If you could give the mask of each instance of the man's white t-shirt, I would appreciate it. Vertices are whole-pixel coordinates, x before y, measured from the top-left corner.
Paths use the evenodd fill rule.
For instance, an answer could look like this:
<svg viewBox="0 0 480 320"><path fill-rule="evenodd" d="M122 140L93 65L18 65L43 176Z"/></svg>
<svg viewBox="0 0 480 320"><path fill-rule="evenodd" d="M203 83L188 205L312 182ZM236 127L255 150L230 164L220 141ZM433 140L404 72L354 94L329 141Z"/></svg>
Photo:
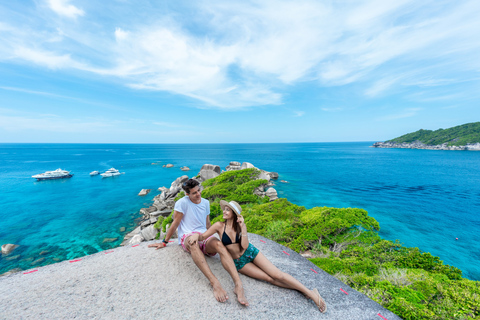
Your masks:
<svg viewBox="0 0 480 320"><path fill-rule="evenodd" d="M206 225L206 221L207 217L210 213L210 205L208 200L201 198L201 202L198 204L193 203L188 196L184 196L184 197L177 201L175 204L174 210L183 213L183 217L177 229L178 233L178 242L180 245L182 236L189 233L196 231L203 233L207 230Z"/></svg>

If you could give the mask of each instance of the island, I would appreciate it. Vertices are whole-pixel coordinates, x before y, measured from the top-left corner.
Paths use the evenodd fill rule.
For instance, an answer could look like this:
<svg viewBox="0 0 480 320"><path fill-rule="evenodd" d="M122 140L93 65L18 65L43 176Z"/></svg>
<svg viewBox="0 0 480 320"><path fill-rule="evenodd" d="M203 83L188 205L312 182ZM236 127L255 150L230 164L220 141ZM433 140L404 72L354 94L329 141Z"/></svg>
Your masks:
<svg viewBox="0 0 480 320"><path fill-rule="evenodd" d="M377 142L372 145L372 147L379 148L400 148L417 149L440 150L467 150L480 151L480 122L474 122L461 125L446 129L439 129L434 131L421 129L415 132L406 134L396 138L383 142Z"/></svg>

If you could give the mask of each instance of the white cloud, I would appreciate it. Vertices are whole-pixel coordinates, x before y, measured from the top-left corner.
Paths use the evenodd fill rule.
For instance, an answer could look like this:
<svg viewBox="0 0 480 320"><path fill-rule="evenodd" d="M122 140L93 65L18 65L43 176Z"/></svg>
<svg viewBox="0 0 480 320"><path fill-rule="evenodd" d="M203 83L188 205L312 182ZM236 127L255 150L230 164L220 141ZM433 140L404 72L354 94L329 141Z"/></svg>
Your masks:
<svg viewBox="0 0 480 320"><path fill-rule="evenodd" d="M301 117L306 113L303 111L292 111L294 112L294 116L297 117Z"/></svg>
<svg viewBox="0 0 480 320"><path fill-rule="evenodd" d="M75 18L78 16L82 16L86 13L83 10L78 8L70 3L70 0L48 0L48 4L51 9L58 14L62 16L65 16L71 18Z"/></svg>
<svg viewBox="0 0 480 320"><path fill-rule="evenodd" d="M340 107L336 107L328 108L324 107L320 109L323 111L328 112L338 112L343 110L344 109Z"/></svg>
<svg viewBox="0 0 480 320"><path fill-rule="evenodd" d="M139 90L167 91L200 101L197 107L237 108L260 105L282 105L284 92L301 83L315 81L320 86L339 86L352 83L362 83L365 95L375 97L393 88L402 89L409 87L444 86L462 81L465 72L479 73L480 67L479 52L480 6L475 0L456 3L421 3L411 0L388 2L377 0L343 3L307 0L295 2L266 0L261 2L243 2L215 3L204 1L185 5L196 12L194 17L182 11L155 10L155 4L148 3L150 11L138 4L120 3L105 21L105 5L86 1L84 5L89 7L89 19L67 24L39 15L25 27L13 22L0 23L0 40L4 46L0 50L1 61L25 61L56 70L78 70L118 79L127 86ZM72 18L84 15L84 11L65 0L48 0L49 7L60 15ZM44 30L36 30L38 25L47 25Z"/></svg>
<svg viewBox="0 0 480 320"><path fill-rule="evenodd" d="M117 41L121 41L127 38L128 36L128 32L125 31L120 28L116 28L115 31L115 37Z"/></svg>

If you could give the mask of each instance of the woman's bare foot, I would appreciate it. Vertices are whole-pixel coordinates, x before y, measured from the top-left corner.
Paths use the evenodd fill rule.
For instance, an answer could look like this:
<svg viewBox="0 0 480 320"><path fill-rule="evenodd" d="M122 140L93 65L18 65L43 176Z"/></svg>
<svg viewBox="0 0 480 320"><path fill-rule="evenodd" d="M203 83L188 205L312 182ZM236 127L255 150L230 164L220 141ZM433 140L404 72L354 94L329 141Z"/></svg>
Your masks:
<svg viewBox="0 0 480 320"><path fill-rule="evenodd" d="M215 284L212 284L213 292L214 290L214 295L217 301L221 302L225 302L228 298L228 296L226 292L223 288L219 282Z"/></svg>
<svg viewBox="0 0 480 320"><path fill-rule="evenodd" d="M315 297L313 300L317 306L320 312L323 313L327 311L327 306L324 300L320 295L317 289L315 287L312 291Z"/></svg>
<svg viewBox="0 0 480 320"><path fill-rule="evenodd" d="M245 306L249 306L249 304L245 297L244 290L242 286L236 285L238 286L235 286L234 292L237 296L238 302L243 305Z"/></svg>

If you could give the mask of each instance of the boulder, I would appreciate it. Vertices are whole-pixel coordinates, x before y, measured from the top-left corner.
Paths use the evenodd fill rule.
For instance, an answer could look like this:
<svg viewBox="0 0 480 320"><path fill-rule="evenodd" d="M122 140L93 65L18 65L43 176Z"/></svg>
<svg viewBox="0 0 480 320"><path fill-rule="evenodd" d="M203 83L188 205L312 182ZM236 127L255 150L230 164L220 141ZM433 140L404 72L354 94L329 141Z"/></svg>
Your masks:
<svg viewBox="0 0 480 320"><path fill-rule="evenodd" d="M19 245L11 244L5 244L1 246L1 253L5 255L7 255L13 251Z"/></svg>
<svg viewBox="0 0 480 320"><path fill-rule="evenodd" d="M141 234L138 234L134 236L129 240L128 241L127 243L126 241L126 245L135 245L140 243L145 240L144 239Z"/></svg>
<svg viewBox="0 0 480 320"><path fill-rule="evenodd" d="M140 232L140 234L143 238L143 239L147 241L155 239L156 236L158 232L159 231L155 229L153 225L150 225L144 229Z"/></svg>
<svg viewBox="0 0 480 320"><path fill-rule="evenodd" d="M279 176L277 172L270 172L266 173L272 178L270 179L278 179Z"/></svg>
<svg viewBox="0 0 480 320"><path fill-rule="evenodd" d="M239 170L241 169L241 166L232 166L230 165L226 167L226 171L230 171Z"/></svg>
<svg viewBox="0 0 480 320"><path fill-rule="evenodd" d="M232 161L228 164L231 166L241 166L240 162L234 161Z"/></svg>
<svg viewBox="0 0 480 320"><path fill-rule="evenodd" d="M242 171L244 169L250 168L254 168L256 167L252 164L248 162L243 162L241 166Z"/></svg>
<svg viewBox="0 0 480 320"><path fill-rule="evenodd" d="M120 227L119 231L121 232L125 232L126 228L124 227Z"/></svg>
<svg viewBox="0 0 480 320"><path fill-rule="evenodd" d="M183 171L188 171L191 169L187 166L186 166L179 168Z"/></svg>
<svg viewBox="0 0 480 320"><path fill-rule="evenodd" d="M144 196L148 194L151 190L152 189L143 189L139 192L138 196Z"/></svg>
<svg viewBox="0 0 480 320"><path fill-rule="evenodd" d="M220 167L217 165L216 165L207 164L203 165L200 171L200 179L203 181L213 178L218 177L216 176L220 175L221 171Z"/></svg>
<svg viewBox="0 0 480 320"><path fill-rule="evenodd" d="M189 179L188 175L182 175L182 176L177 178L177 179L172 182L171 187L175 186L176 187L180 187L182 186L184 182L188 181Z"/></svg>
<svg viewBox="0 0 480 320"><path fill-rule="evenodd" d="M161 216L168 217L172 211L172 209L166 208L167 209L157 211L150 213L150 217L152 217L152 218Z"/></svg>
<svg viewBox="0 0 480 320"><path fill-rule="evenodd" d="M158 190L159 191L163 193L167 191L168 189L169 191L169 189L163 186L164 187L159 187Z"/></svg>
<svg viewBox="0 0 480 320"><path fill-rule="evenodd" d="M104 238L102 242L103 243L110 243L114 242L118 240L118 237L113 237L115 238Z"/></svg>
<svg viewBox="0 0 480 320"><path fill-rule="evenodd" d="M172 164L166 164L166 166L164 167L169 168L174 167L174 165Z"/></svg>
<svg viewBox="0 0 480 320"><path fill-rule="evenodd" d="M274 201L274 200L278 199L277 192L274 188L270 187L270 189L269 187L265 193L268 198L269 196L270 201Z"/></svg>
<svg viewBox="0 0 480 320"><path fill-rule="evenodd" d="M263 179L269 181L270 181L271 178L270 177L266 172L260 172L260 173L257 178L258 179Z"/></svg>

